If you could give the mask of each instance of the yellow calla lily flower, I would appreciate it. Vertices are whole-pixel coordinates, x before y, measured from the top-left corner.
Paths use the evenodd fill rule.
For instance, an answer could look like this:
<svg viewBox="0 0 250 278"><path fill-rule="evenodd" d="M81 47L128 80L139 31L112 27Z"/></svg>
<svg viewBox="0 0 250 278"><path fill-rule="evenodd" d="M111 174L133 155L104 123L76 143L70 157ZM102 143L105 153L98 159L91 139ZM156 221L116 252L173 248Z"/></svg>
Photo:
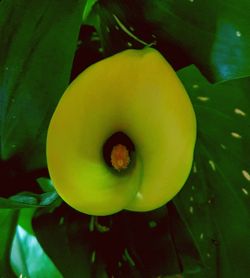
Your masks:
<svg viewBox="0 0 250 278"><path fill-rule="evenodd" d="M109 215L124 209L135 211L147 211L155 209L163 205L175 196L185 183L191 168L196 137L196 121L192 105L184 88L173 69L157 50L150 48L145 48L141 50L126 50L92 65L79 75L70 85L60 100L49 125L47 140L47 158L49 172L54 185L60 196L71 206L77 210L92 215Z"/></svg>

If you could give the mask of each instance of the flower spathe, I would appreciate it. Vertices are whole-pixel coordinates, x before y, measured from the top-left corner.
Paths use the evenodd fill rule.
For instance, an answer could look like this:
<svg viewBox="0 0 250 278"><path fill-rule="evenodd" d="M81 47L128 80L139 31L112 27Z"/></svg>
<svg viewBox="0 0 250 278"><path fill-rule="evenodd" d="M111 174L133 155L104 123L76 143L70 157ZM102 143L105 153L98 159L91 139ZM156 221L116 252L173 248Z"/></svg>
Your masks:
<svg viewBox="0 0 250 278"><path fill-rule="evenodd" d="M173 69L157 50L150 48L145 48L141 50L126 50L92 65L79 75L69 86L60 100L50 122L47 139L47 157L49 172L54 185L60 196L72 207L82 212L92 215L109 215L124 209L136 211L146 211L158 208L174 197L184 184L189 174L191 168L196 135L196 121L192 105L184 88ZM111 135L120 131L127 135L136 147L133 156L129 157L128 170L117 171L109 167L103 158L102 151L104 143Z"/></svg>

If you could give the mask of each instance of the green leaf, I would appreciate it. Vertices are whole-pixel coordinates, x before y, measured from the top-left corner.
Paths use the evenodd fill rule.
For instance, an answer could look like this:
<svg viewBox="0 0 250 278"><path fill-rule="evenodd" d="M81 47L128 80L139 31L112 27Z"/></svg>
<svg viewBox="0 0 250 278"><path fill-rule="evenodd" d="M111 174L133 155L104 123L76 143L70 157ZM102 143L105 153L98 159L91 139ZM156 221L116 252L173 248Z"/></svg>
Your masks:
<svg viewBox="0 0 250 278"><path fill-rule="evenodd" d="M41 278L48 277L59 278L63 277L59 271L58 271L53 263L44 252L39 243L34 235L33 230L31 224L31 220L34 213L34 209L22 209L20 214L12 247L11 256L11 264L13 269L18 277L21 275L24 277Z"/></svg>
<svg viewBox="0 0 250 278"><path fill-rule="evenodd" d="M54 192L48 192L41 194L36 194L27 192L23 192L21 193L10 197L9 200L14 201L15 204L18 204L17 203L24 206L48 206L57 201L58 201L59 197L56 191L52 191Z"/></svg>
<svg viewBox="0 0 250 278"><path fill-rule="evenodd" d="M87 1L84 8L82 17L82 21L85 23L87 21L89 14L90 14L93 7L97 1L98 0L87 0Z"/></svg>
<svg viewBox="0 0 250 278"><path fill-rule="evenodd" d="M51 207L55 207L60 205L61 203L61 199L53 187L51 183L50 179L43 178L39 178L37 182L41 184L39 185L45 189L48 189L48 192L40 193L25 192L25 191L22 192L12 196L8 198L4 198L0 197L0 208L18 208Z"/></svg>
<svg viewBox="0 0 250 278"><path fill-rule="evenodd" d="M192 234L181 218L174 205L172 201L167 204L169 216L169 219L167 223L170 227L170 232L173 243L174 244L179 263L181 272L187 276L192 274L196 274L200 273L204 263L199 252L195 244L194 237L193 239Z"/></svg>
<svg viewBox="0 0 250 278"><path fill-rule="evenodd" d="M176 69L181 68L190 64L195 64L210 81L217 81L233 79L250 75L250 65L249 61L250 51L250 39L249 18L250 2L246 0L212 1L196 1L181 0L177 1L163 0L131 0L125 1L109 0L99 1L92 11L100 20L95 20L96 28L98 30L106 56L127 48L140 48L147 44L154 43Z"/></svg>
<svg viewBox="0 0 250 278"><path fill-rule="evenodd" d="M3 277L14 278L15 276L10 266L10 257L12 241L14 236L15 230L16 225L18 217L18 212L17 210L5 209L0 209L0 228L1 226L0 233L0 277Z"/></svg>
<svg viewBox="0 0 250 278"><path fill-rule="evenodd" d="M37 179L37 181L39 185L45 193L46 192L53 192L55 190L53 185L51 179L45 177L41 177Z"/></svg>
<svg viewBox="0 0 250 278"><path fill-rule="evenodd" d="M0 59L0 131L1 159L6 160L17 154L21 157L21 163L28 170L46 167L45 145L47 128L54 109L69 80L71 67L81 20L82 10L82 0L43 1L19 0L18 4L14 1L1 1L0 8L0 32L1 36Z"/></svg>
<svg viewBox="0 0 250 278"><path fill-rule="evenodd" d="M196 113L198 129L198 135L195 153L193 170L187 183L174 200L180 214L190 230L206 266L202 277L245 277L249 274L250 240L249 234L250 226L250 162L249 158L250 148L250 124L249 120L250 110L250 97L248 92L250 85L250 78L234 80L215 85L209 84L193 66L178 72L180 77L189 93Z"/></svg>

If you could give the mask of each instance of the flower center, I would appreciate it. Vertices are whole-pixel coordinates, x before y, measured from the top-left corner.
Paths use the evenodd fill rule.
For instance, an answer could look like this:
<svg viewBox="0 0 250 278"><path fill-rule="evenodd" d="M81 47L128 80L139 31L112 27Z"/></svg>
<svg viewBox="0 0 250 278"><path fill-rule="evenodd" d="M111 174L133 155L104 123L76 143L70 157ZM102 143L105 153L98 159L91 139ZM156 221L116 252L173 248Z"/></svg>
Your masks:
<svg viewBox="0 0 250 278"><path fill-rule="evenodd" d="M111 163L114 168L119 171L120 171L127 168L130 162L130 158L129 153L126 147L127 146L121 145L123 144L118 144L113 147L111 154Z"/></svg>
<svg viewBox="0 0 250 278"><path fill-rule="evenodd" d="M107 140L103 146L103 157L107 165L111 168L119 172L126 170L130 165L133 159L132 155L135 150L134 144L128 136L122 132L117 132L110 136Z"/></svg>

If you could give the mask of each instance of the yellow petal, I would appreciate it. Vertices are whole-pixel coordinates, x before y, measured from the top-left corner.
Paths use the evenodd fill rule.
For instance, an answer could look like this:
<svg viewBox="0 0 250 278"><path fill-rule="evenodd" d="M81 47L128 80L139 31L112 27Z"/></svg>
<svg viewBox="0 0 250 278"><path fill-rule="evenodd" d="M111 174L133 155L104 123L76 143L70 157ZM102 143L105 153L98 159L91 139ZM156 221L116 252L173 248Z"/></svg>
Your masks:
<svg viewBox="0 0 250 278"><path fill-rule="evenodd" d="M175 73L158 51L150 48L146 48L142 50L127 50L99 62L91 66L86 70L70 85L61 99L51 120L48 132L47 143L47 157L49 171L53 182L58 192L67 203L76 209L85 213L96 215L105 215L114 213L126 208L131 210L142 211L150 210L161 206L169 200L178 192L185 182L190 170L196 134L195 116L187 94ZM105 141L113 134L118 131L122 131L131 138L136 148L134 166L126 174L116 175L109 170L102 156L102 148Z"/></svg>

